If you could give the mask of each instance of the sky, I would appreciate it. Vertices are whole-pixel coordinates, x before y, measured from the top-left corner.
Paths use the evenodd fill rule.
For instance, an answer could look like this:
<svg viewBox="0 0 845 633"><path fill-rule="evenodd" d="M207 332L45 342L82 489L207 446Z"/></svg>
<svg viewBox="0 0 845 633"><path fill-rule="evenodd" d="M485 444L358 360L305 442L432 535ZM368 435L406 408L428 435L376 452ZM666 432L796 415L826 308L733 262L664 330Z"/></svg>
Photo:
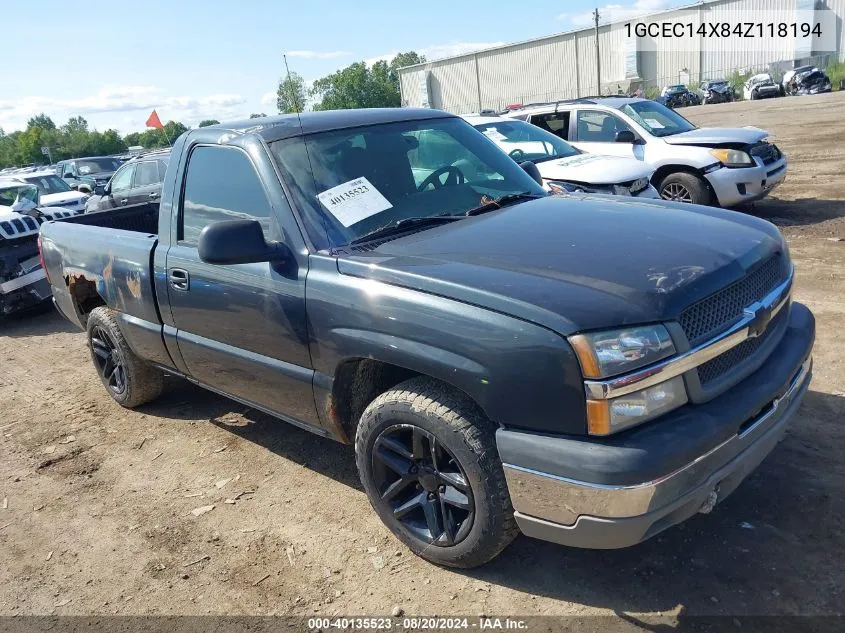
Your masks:
<svg viewBox="0 0 845 633"><path fill-rule="evenodd" d="M4 29L0 44L0 62L3 80L0 90L0 126L6 133L25 128L28 118L43 112L61 126L71 116L82 115L93 129L115 128L123 134L142 130L151 110L156 109L162 121L177 120L191 127L204 119L235 120L253 113L276 114L275 92L284 70L282 54L286 52L290 68L310 82L360 60L390 59L394 53L415 50L430 60L589 26L594 6L606 14L643 13L689 4L691 0L622 0L612 3L590 0L534 0L524 6L502 1L429 0L412 2L373 0L239 0L144 0L97 3L38 0L37 13L29 0L2 0Z"/></svg>

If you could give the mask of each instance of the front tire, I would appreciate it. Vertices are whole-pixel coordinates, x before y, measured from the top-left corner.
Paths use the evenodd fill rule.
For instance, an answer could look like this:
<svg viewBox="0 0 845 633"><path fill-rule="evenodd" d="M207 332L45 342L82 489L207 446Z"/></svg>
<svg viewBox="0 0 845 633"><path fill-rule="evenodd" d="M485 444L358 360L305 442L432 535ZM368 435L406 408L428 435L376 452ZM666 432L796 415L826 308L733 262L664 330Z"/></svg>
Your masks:
<svg viewBox="0 0 845 633"><path fill-rule="evenodd" d="M102 382L110 396L119 404L127 408L134 408L157 398L163 390L164 382L164 373L136 356L127 343L120 329L114 312L106 307L97 307L88 316L87 325L88 345L94 365Z"/></svg>
<svg viewBox="0 0 845 633"><path fill-rule="evenodd" d="M356 461L362 482L371 504L385 525L417 555L435 564L469 569L490 561L508 546L518 533L502 466L495 444L495 427L466 395L429 378L415 378L400 384L376 398L362 414L356 434Z"/></svg>
<svg viewBox="0 0 845 633"><path fill-rule="evenodd" d="M676 172L668 175L662 179L658 187L662 199L690 204L709 205L713 199L709 187L699 176L686 172Z"/></svg>

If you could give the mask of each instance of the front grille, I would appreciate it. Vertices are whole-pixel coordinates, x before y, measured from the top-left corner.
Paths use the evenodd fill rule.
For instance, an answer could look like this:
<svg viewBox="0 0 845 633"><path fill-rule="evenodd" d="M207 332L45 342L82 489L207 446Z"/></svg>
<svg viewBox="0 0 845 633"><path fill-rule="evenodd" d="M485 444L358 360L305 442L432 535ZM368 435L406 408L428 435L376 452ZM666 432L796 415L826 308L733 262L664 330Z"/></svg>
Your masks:
<svg viewBox="0 0 845 633"><path fill-rule="evenodd" d="M775 255L747 276L685 309L680 315L679 322L690 343L693 347L732 326L742 317L745 308L760 300L775 288L783 279L782 263L779 255Z"/></svg>
<svg viewBox="0 0 845 633"><path fill-rule="evenodd" d="M771 321L761 336L746 340L735 347L698 367L698 374L700 382L704 386L718 378L750 358L770 337L777 330L789 311L787 305Z"/></svg>
<svg viewBox="0 0 845 633"><path fill-rule="evenodd" d="M769 165L775 162L781 158L781 152L775 145L765 142L760 142L752 147L750 151L751 155L761 158L764 165Z"/></svg>

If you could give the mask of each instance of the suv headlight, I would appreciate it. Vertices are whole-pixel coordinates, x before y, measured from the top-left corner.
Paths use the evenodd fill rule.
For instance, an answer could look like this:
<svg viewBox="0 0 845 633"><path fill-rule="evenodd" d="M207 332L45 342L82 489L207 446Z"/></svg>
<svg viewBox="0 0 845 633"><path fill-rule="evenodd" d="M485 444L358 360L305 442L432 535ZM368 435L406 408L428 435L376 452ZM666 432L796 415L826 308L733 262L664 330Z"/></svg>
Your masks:
<svg viewBox="0 0 845 633"><path fill-rule="evenodd" d="M709 153L727 167L746 167L754 165L754 162L749 154L741 150L731 149L712 149Z"/></svg>
<svg viewBox="0 0 845 633"><path fill-rule="evenodd" d="M590 189L579 184L556 180L548 180L547 183L554 194L555 193L591 193Z"/></svg>
<svg viewBox="0 0 845 633"><path fill-rule="evenodd" d="M631 193L637 193L647 188L649 184L649 179L644 177L638 179L634 181L630 187Z"/></svg>
<svg viewBox="0 0 845 633"><path fill-rule="evenodd" d="M572 336L569 340L579 360L584 377L588 379L602 379L631 372L674 355L677 351L665 326L659 325L640 326ZM682 376L677 376L659 384L611 399L587 399L588 432L592 435L609 435L645 422L686 404L688 399Z"/></svg>

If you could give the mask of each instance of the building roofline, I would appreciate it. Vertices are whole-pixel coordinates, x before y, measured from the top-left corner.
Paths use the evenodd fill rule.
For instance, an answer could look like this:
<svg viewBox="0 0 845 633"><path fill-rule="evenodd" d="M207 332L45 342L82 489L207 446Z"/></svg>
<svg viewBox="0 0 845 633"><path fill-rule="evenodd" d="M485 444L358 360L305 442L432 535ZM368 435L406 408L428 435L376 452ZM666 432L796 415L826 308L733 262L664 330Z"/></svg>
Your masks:
<svg viewBox="0 0 845 633"><path fill-rule="evenodd" d="M397 72L401 74L412 69L420 69L431 66L433 64L465 58L471 58L479 54L502 50L566 36L594 30L595 26L588 26L514 42L477 50L471 52L439 58L399 68ZM600 28L609 27L632 20L643 20L654 16L677 11L693 9L723 1L721 0L699 0L699 1L672 8L654 11L633 17L628 20L619 20L612 22L600 24Z"/></svg>

